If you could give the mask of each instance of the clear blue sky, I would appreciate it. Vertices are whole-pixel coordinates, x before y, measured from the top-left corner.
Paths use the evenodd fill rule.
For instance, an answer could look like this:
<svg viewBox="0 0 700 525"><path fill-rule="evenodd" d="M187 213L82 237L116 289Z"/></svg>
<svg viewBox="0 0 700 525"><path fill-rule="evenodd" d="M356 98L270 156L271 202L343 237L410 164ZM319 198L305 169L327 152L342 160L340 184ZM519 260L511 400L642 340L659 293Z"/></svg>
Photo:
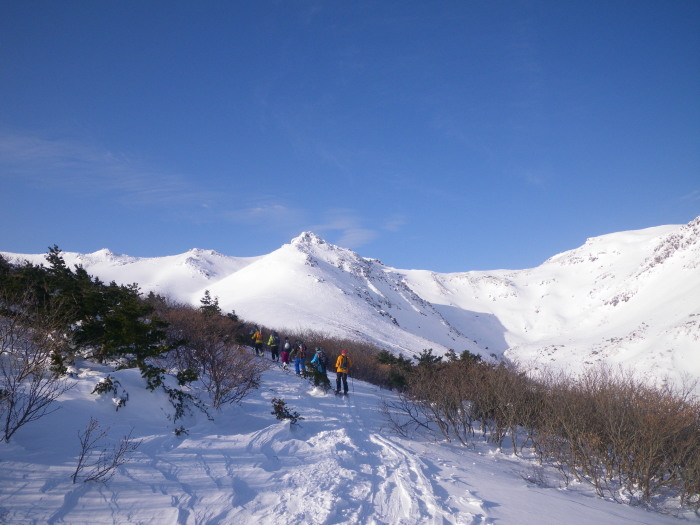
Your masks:
<svg viewBox="0 0 700 525"><path fill-rule="evenodd" d="M688 221L700 214L700 2L696 0L624 1L187 1L0 1L0 251L42 253L55 243L65 251L91 252L103 248L135 256L173 255L197 246L240 257L267 254L306 230L391 266L447 272L531 267L596 235Z"/></svg>

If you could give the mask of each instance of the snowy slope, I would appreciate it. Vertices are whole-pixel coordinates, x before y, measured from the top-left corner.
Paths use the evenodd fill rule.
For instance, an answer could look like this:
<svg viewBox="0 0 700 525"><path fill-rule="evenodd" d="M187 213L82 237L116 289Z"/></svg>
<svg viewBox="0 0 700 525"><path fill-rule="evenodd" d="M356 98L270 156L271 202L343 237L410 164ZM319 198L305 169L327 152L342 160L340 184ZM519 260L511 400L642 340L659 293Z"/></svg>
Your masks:
<svg viewBox="0 0 700 525"><path fill-rule="evenodd" d="M181 255L156 258L133 258L103 250L87 255L64 253L67 264L80 264L103 280L139 284L144 291L153 290L196 305L208 288L225 311L235 310L242 318L282 330L312 329L343 337L360 338L411 356L429 347L440 353L451 349L514 359L530 367L555 366L574 370L600 362L630 366L651 377L679 382L684 374L700 379L700 217L688 224L658 227L591 238L579 248L556 255L538 267L524 270L441 274L424 270L399 270L329 243L307 231L270 254L249 258L228 257L213 251L193 250ZM9 258L42 263L43 255L3 254Z"/></svg>
<svg viewBox="0 0 700 525"><path fill-rule="evenodd" d="M697 516L686 514L683 519L598 499L586 485L572 485L565 490L552 472L542 471L538 485L524 480L534 469L534 463L508 455L476 440L473 447L398 438L386 429L380 410L381 401L393 394L356 380L347 399L316 391L309 383L276 367L264 373L263 386L239 406L228 406L208 419L200 412L191 413L184 422L189 434L176 437L164 393L146 391L137 370L110 372L130 396L125 406L116 411L111 398L89 393L108 370L85 363L79 366L76 386L60 399L58 411L20 429L9 444L0 442L0 522L16 524L50 524L249 525L360 525L481 525L485 524L548 525L566 523L570 525L666 525L700 521ZM109 435L97 443L108 450L128 432L141 445L108 483L71 481L80 448L77 437L92 416ZM284 398L289 408L304 417L296 427L271 415L271 398Z"/></svg>
<svg viewBox="0 0 700 525"><path fill-rule="evenodd" d="M429 279L417 272L406 272L407 280L417 293L433 303L464 311L476 311L492 315L503 325L508 357L533 366L554 365L572 369L602 361L632 367L647 375L678 379L685 373L700 379L700 217L687 225L659 227L592 238L582 247L554 256L537 268L519 271L475 272L443 275L435 274Z"/></svg>
<svg viewBox="0 0 700 525"><path fill-rule="evenodd" d="M444 349L454 346L456 340L465 345L468 339L450 326L430 304L422 299L406 286L401 275L377 261L364 258L349 250L329 244L314 234L306 232L278 250L260 259L242 270L212 285L211 293L220 298L222 306L234 308L243 318L261 321L270 326L282 329L298 329L309 328L345 337L368 339L384 347L400 350L418 352L422 349L437 346Z"/></svg>

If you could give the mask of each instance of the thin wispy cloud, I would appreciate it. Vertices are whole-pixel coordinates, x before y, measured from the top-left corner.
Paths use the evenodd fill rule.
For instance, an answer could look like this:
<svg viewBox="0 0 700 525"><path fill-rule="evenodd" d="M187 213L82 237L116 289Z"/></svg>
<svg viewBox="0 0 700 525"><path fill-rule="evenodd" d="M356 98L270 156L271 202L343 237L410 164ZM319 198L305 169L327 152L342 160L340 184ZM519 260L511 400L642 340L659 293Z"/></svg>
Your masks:
<svg viewBox="0 0 700 525"><path fill-rule="evenodd" d="M329 167L350 181L352 177L352 168L358 153L346 144L340 144L330 136L324 126L317 123L309 116L323 112L313 105L303 112L299 111L278 111L273 113L278 128L282 130L289 143L301 156L313 159L325 166Z"/></svg>
<svg viewBox="0 0 700 525"><path fill-rule="evenodd" d="M396 232L407 222L403 215L394 215L377 223L377 228L366 226L368 219L358 210L347 208L322 209L312 210L292 204L272 195L259 196L250 206L227 210L216 215L223 221L267 231L284 232L289 238L303 231L312 231L338 245L352 249L357 249L379 238L383 232Z"/></svg>
<svg viewBox="0 0 700 525"><path fill-rule="evenodd" d="M541 187L546 185L547 179L547 174L542 170L534 169L525 167L523 168L517 168L514 170L516 175L521 179L527 184L531 186Z"/></svg>
<svg viewBox="0 0 700 525"><path fill-rule="evenodd" d="M374 230L363 228L348 228L343 230L342 235L338 241L338 244L342 246L346 246L352 249L358 248L376 239L380 235Z"/></svg>
<svg viewBox="0 0 700 525"><path fill-rule="evenodd" d="M700 190L695 190L687 194L682 197L682 200L696 201L700 201Z"/></svg>
<svg viewBox="0 0 700 525"><path fill-rule="evenodd" d="M268 229L288 228L292 225L297 224L301 225L304 222L305 212L301 209L293 207L273 197L262 197L251 205L233 209L229 209L219 214L220 218L228 222L253 226L262 226Z"/></svg>
<svg viewBox="0 0 700 525"><path fill-rule="evenodd" d="M201 189L185 176L160 170L138 161L77 139L65 138L47 138L29 135L2 133L0 137L0 178L18 177L38 186L88 196L109 196L117 201L130 204L167 206L172 204L201 206L215 197L214 192Z"/></svg>
<svg viewBox="0 0 700 525"><path fill-rule="evenodd" d="M334 242L342 246L352 249L358 248L374 240L379 236L379 232L375 229L369 228L364 226L364 220L356 210L348 209L331 209L324 212L324 222L313 226L312 230L318 232L322 235L333 234L339 237Z"/></svg>
<svg viewBox="0 0 700 525"><path fill-rule="evenodd" d="M405 216L396 214L389 218L383 225L383 229L390 232L397 232L406 224L407 220Z"/></svg>

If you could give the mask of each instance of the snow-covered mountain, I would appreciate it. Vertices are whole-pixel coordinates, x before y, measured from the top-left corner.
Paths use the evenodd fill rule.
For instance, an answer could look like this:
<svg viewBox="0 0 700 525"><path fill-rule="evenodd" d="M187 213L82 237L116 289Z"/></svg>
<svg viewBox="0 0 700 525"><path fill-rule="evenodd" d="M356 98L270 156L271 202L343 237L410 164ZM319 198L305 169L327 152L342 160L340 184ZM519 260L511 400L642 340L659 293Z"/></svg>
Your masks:
<svg viewBox="0 0 700 525"><path fill-rule="evenodd" d="M630 366L651 377L680 380L684 374L700 379L700 217L686 225L672 225L606 235L589 239L582 247L553 256L539 267L524 270L451 273L396 269L325 241L307 231L268 255L245 258L225 256L215 251L194 249L180 255L154 258L136 258L101 250L91 254L63 253L68 265L81 264L88 272L107 282L138 283L143 291L152 291L197 305L207 288L225 311L235 310L242 318L282 330L315 330L338 336L365 340L410 356L430 347L438 353L451 349L516 360L532 368L552 365L576 370L601 361ZM2 253L9 260L42 263L45 256Z"/></svg>
<svg viewBox="0 0 700 525"><path fill-rule="evenodd" d="M396 436L381 413L397 394L354 379L350 396L335 397L275 365L263 373L262 386L241 402L208 415L194 409L176 422L165 391L148 391L137 369L114 370L106 365L77 361L70 380L74 385L56 401L58 410L19 429L9 443L0 442L0 523L100 524L115 523L184 524L391 525L446 524L598 525L698 523L699 515L671 498L657 504L662 513L595 497L589 484L574 482L565 485L554 467L540 464L527 450L517 457L477 436L468 447L420 435ZM224 308L271 327L312 328L344 336L364 338L410 355L424 348L466 350L567 367L601 360L631 364L657 378L669 373L677 381L684 371L699 378L700 289L700 217L687 225L661 227L591 238L580 248L554 256L536 269L445 274L392 268L305 233L269 255L241 259L202 249L162 258L133 258L103 250L90 254L64 253L68 265L79 264L106 282L131 283L196 305L208 288ZM80 440L93 419L99 426L91 461L97 461L128 435L138 444L108 483L71 482L79 467ZM298 425L276 420L270 411L272 399L283 399L304 418ZM109 374L129 401L95 393L95 386ZM10 260L44 263L44 255L1 254ZM622 491L615 498L631 501Z"/></svg>

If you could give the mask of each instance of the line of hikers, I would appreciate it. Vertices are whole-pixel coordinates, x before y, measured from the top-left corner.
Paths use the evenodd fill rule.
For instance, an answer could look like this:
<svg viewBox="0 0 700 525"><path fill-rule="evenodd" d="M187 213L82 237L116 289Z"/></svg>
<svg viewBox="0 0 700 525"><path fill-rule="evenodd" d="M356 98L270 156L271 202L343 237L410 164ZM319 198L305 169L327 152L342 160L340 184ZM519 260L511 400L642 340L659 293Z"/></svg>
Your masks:
<svg viewBox="0 0 700 525"><path fill-rule="evenodd" d="M291 344L288 338L284 337L284 341L282 345L277 331L272 331L268 339L267 346L269 347L272 361L281 362L284 369L288 368L293 361L295 372L298 376L305 374L308 365L313 367L327 379L328 357L322 349L316 347L311 356L306 346L302 341L298 340ZM335 363L336 375L336 393L340 393L342 388L344 393L348 394L348 376L352 363L345 349L337 358ZM255 351L257 356L264 357L263 343L264 337L261 330L256 327L252 336ZM280 345L282 349L280 354Z"/></svg>

